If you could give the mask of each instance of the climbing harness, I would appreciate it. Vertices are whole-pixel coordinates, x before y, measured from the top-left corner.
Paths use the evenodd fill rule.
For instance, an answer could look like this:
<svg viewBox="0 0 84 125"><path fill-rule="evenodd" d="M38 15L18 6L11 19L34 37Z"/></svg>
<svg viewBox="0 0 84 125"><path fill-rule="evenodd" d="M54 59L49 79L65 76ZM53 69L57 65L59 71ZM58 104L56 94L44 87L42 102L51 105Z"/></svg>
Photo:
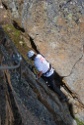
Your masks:
<svg viewBox="0 0 84 125"><path fill-rule="evenodd" d="M49 69L44 73L42 74L45 75L51 70L51 64L49 64Z"/></svg>

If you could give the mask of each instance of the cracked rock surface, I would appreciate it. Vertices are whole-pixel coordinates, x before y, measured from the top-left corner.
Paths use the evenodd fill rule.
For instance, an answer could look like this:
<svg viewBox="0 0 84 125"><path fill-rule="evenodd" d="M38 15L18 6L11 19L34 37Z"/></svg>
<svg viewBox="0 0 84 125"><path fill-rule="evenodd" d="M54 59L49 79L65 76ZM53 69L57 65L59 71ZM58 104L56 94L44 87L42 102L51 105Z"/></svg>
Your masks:
<svg viewBox="0 0 84 125"><path fill-rule="evenodd" d="M35 80L34 75L29 68L29 64L23 59L21 63L21 67L17 68L18 69L6 70L0 71L0 100L3 100L1 101L0 102L0 124L3 125L77 125L77 124L73 117L71 115L67 104L65 101L64 103L60 101L56 93L55 93L47 87L43 80L42 79L38 80ZM4 32L3 33L6 38L6 42L5 45L1 44L0 45L0 67L6 65L10 66L12 67L13 65L11 59L11 52L16 52L17 49L16 48L12 42L11 39L10 40ZM2 31L4 31L0 29L0 33Z"/></svg>
<svg viewBox="0 0 84 125"><path fill-rule="evenodd" d="M23 0L2 0L2 1L6 6L9 13L11 19L17 22L18 25L24 28L27 34L32 37L33 41L37 48L47 59L52 65L55 69L56 71L63 79L64 84L68 85L68 86L73 93L74 91L83 105L84 105L84 52L83 48L84 44L84 1L82 0L55 0L40 0L42 1L36 0L27 0L29 1ZM79 112L79 116L84 122L84 110L80 110Z"/></svg>

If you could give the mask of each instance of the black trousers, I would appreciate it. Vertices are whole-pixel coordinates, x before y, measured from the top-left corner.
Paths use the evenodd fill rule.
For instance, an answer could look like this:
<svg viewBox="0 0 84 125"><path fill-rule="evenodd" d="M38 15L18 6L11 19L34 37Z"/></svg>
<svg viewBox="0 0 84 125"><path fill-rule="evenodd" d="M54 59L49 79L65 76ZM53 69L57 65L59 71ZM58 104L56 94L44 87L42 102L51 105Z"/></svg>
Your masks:
<svg viewBox="0 0 84 125"><path fill-rule="evenodd" d="M54 79L54 72L52 75L48 77L43 76L41 77L45 80L43 81L47 81L50 86L51 89L57 93L60 99L63 99L67 97L64 95L64 94L60 89L60 85L56 84L55 80Z"/></svg>

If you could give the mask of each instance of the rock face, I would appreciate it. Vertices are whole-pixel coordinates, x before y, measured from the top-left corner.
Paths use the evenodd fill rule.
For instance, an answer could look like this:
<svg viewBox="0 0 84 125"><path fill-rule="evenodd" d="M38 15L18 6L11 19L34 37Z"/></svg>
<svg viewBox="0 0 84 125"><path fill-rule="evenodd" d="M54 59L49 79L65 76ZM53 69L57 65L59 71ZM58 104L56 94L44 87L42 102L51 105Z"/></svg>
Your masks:
<svg viewBox="0 0 84 125"><path fill-rule="evenodd" d="M51 0L53 1L47 0L33 0L27 0L29 1L23 0L2 0L3 5L5 6L9 13L12 20L13 21L14 20L21 27L25 29L26 34L30 36L32 38L35 45L40 53L42 53L47 59L52 64L56 71L63 79L64 84L66 84L71 91L77 95L78 100L82 103L83 107L79 110L77 116L81 118L80 119L84 121L84 96L83 98L84 92L84 39L84 1L82 0L60 0L62 1L56 0Z"/></svg>
<svg viewBox="0 0 84 125"><path fill-rule="evenodd" d="M21 67L17 68L19 69L5 70L0 70L0 100L3 100L1 101L0 102L0 124L3 125L77 125L76 122L71 115L67 105L65 102L63 103L60 101L56 93L55 93L47 87L43 80L42 79L38 80L35 80L34 75L29 68L29 64L23 59L21 63ZM4 44L1 43L0 46L0 68L5 66L9 66L13 67L14 63L13 65L11 59L11 53L16 52L17 50L12 42L3 31L3 35L4 35L6 39L6 43Z"/></svg>

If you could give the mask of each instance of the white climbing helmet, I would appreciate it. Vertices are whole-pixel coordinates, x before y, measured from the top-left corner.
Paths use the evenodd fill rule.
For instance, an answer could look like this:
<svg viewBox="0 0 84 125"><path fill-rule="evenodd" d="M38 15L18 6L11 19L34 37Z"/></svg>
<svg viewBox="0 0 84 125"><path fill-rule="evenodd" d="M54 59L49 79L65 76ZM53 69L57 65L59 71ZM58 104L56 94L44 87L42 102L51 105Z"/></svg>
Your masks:
<svg viewBox="0 0 84 125"><path fill-rule="evenodd" d="M28 58L31 58L35 53L35 52L31 50L30 51L29 50L27 54Z"/></svg>

